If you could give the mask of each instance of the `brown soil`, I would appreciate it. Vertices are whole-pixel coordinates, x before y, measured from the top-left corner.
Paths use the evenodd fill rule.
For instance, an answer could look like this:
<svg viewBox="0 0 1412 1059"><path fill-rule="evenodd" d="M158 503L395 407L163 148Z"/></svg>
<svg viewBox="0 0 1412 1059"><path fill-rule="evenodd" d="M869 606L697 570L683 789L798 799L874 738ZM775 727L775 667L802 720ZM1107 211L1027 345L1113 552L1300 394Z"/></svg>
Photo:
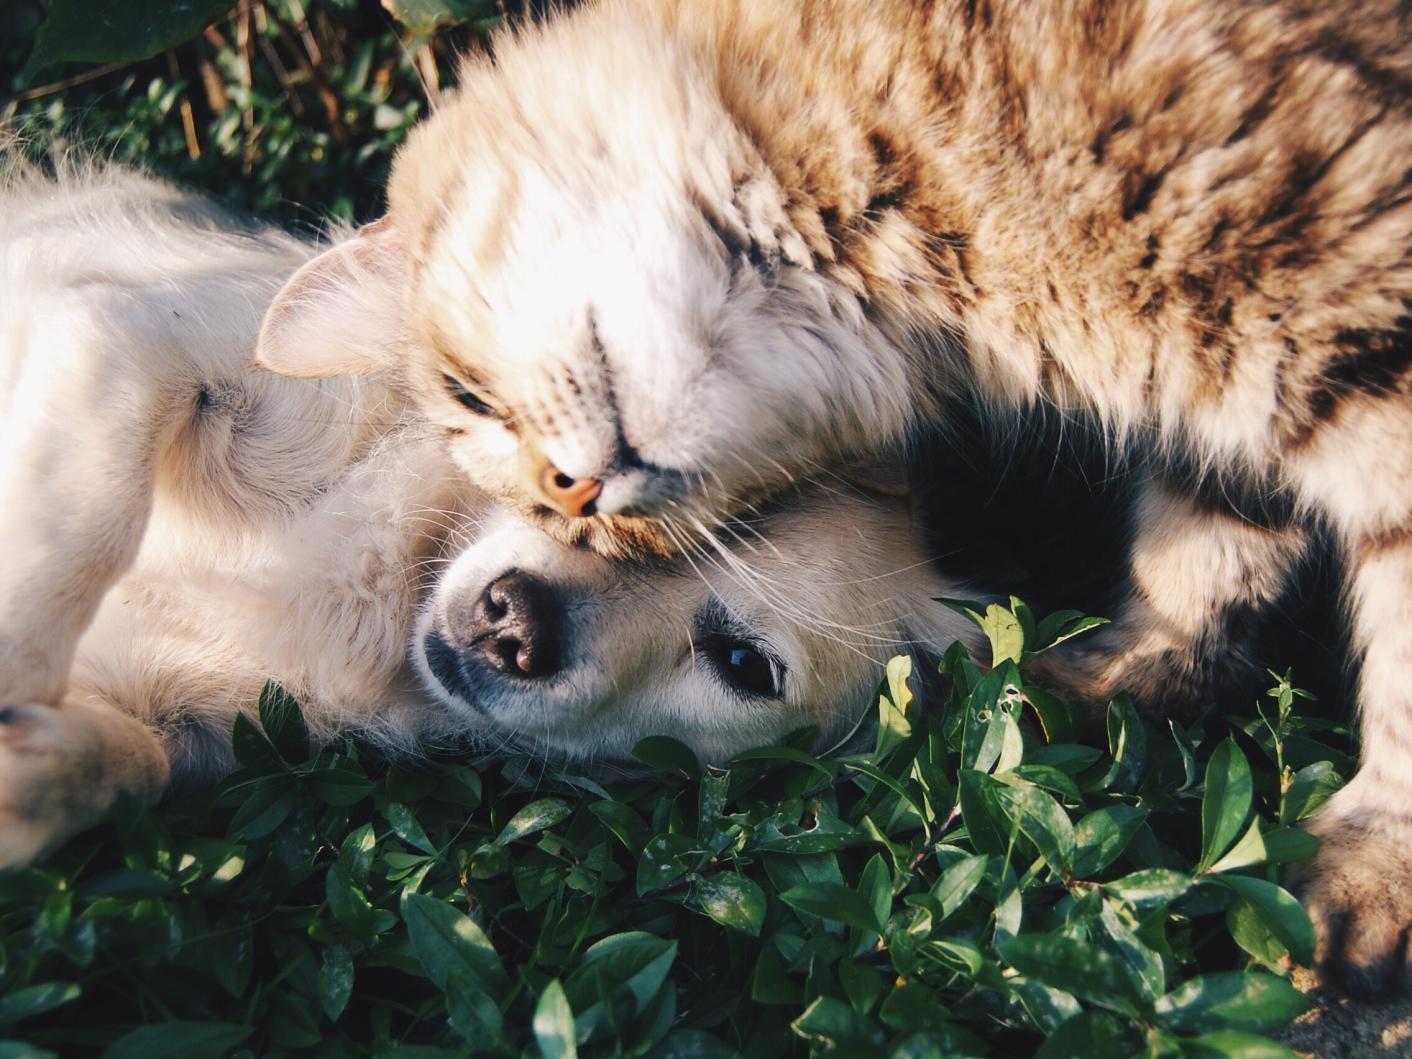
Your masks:
<svg viewBox="0 0 1412 1059"><path fill-rule="evenodd" d="M1278 1038L1305 1059L1412 1059L1412 999L1400 999L1374 1003L1352 1001L1335 992L1320 989L1312 972L1297 968L1293 977L1294 984L1309 995L1315 1006Z"/></svg>

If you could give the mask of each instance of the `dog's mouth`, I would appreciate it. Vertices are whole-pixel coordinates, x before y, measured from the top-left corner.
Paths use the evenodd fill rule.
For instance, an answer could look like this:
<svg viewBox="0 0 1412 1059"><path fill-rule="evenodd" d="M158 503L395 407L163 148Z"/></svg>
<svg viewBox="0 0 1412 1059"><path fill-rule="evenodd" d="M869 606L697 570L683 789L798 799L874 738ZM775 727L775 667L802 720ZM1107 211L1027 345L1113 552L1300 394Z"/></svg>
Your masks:
<svg viewBox="0 0 1412 1059"><path fill-rule="evenodd" d="M419 646L426 670L437 683L446 696L465 704L477 713L488 717L488 712L483 704L483 689L474 688L462 663L462 653L458 651L437 632L430 632L421 639Z"/></svg>

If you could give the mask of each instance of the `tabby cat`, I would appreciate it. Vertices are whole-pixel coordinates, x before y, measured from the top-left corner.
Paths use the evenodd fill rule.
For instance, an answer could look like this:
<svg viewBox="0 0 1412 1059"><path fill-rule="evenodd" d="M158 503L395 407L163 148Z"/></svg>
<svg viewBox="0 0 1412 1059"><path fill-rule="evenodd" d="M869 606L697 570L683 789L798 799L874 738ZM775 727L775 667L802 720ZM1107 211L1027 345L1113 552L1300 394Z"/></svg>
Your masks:
<svg viewBox="0 0 1412 1059"><path fill-rule="evenodd" d="M458 96L416 131L394 166L388 218L296 276L267 318L260 359L283 373L328 374L395 365L474 478L563 535L605 551L672 550L788 482L888 452L919 425L937 423L944 395L970 391L997 417L1047 404L1097 415L1112 445L1165 465L1141 502L1133 592L1106 642L1072 659L1063 679L1096 701L1123 685L1150 696L1175 660L1218 638L1231 610L1259 609L1278 588L1314 520L1325 520L1346 549L1355 646L1362 654L1363 767L1316 822L1324 845L1303 883L1325 961L1357 988L1401 984L1412 905L1412 395L1412 12L1394 0L935 0L878 4L862 0L604 0L498 42L493 60L467 63Z"/></svg>

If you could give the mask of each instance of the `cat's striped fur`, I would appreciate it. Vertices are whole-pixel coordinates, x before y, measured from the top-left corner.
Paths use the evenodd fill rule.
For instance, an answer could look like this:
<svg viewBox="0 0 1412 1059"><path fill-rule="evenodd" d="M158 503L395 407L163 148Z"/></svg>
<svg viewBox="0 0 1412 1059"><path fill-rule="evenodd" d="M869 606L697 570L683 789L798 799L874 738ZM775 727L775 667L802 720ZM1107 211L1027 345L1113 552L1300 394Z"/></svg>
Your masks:
<svg viewBox="0 0 1412 1059"><path fill-rule="evenodd" d="M793 477L886 448L938 414L937 395L974 389L1000 416L1043 402L1096 413L1114 444L1180 467L1147 498L1135 554L1136 589L1101 657L1078 657L1066 677L1095 698L1126 682L1148 691L1199 641L1217 639L1230 608L1263 606L1302 547L1302 525L1324 518L1347 547L1356 646L1362 653L1363 768L1317 825L1326 841L1306 888L1327 956L1361 985L1401 981L1412 905L1412 157L1412 13L1394 0L940 0L877 4L856 0L606 0L499 43L494 63L469 63L459 96L418 130L394 167L389 224L367 239L380 253L343 252L364 269L327 312L328 269L294 283L267 326L262 357L276 369L317 372L347 368L348 336L374 336L447 430L467 468L511 465L484 455L518 450L521 470L483 484L599 549L665 549ZM603 483L593 518L554 516L553 477ZM1206 499L1225 483L1293 516L1253 522Z"/></svg>

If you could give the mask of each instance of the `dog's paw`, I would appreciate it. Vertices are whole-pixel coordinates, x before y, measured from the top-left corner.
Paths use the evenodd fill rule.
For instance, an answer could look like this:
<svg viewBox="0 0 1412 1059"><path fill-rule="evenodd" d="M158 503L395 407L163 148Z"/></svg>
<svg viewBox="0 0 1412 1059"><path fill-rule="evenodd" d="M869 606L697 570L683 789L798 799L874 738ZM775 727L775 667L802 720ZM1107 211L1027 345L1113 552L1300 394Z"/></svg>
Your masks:
<svg viewBox="0 0 1412 1059"><path fill-rule="evenodd" d="M25 864L40 856L93 817L94 778L83 776L85 762L93 758L96 740L59 707L28 703L0 706L0 868Z"/></svg>
<svg viewBox="0 0 1412 1059"><path fill-rule="evenodd" d="M1412 990L1412 965L1409 961L1409 931L1412 927L1412 831L1384 831L1352 826L1335 814L1315 820L1309 830L1323 840L1316 858L1291 872L1290 884L1305 905L1315 928L1317 972L1353 995L1367 997Z"/></svg>

